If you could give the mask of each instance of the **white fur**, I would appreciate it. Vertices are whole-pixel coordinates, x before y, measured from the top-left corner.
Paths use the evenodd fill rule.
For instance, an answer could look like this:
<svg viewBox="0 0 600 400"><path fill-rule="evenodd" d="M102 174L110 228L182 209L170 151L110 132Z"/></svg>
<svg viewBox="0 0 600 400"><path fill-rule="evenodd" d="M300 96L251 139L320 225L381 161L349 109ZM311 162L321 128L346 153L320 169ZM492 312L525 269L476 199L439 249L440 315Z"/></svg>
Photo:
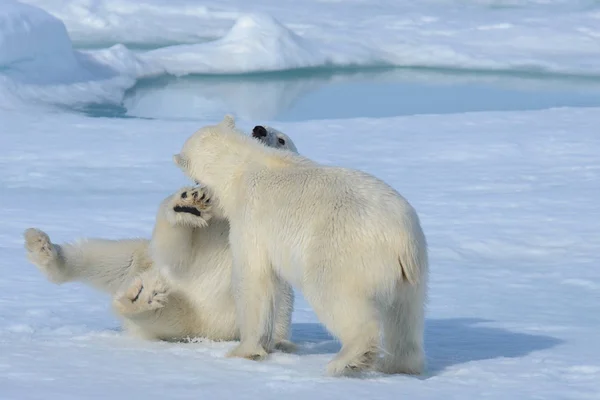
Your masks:
<svg viewBox="0 0 600 400"><path fill-rule="evenodd" d="M80 281L113 295L113 308L123 320L124 327L130 334L147 339L182 340L191 337L202 337L214 340L239 340L239 331L236 325L235 306L231 285L232 257L228 241L229 226L226 220L213 213L210 195L204 188L183 188L163 201L158 210L152 239L129 239L121 240L87 239L65 244L53 244L47 234L37 229L25 230L25 245L29 259L53 282L58 284L71 281ZM293 344L288 341L293 303L293 292L287 284L281 287L284 294L278 310L275 347L287 351L293 350ZM200 216L175 211L176 206L190 206L201 212ZM283 133L268 128L269 134L266 138L277 144L276 138ZM168 271L174 272L174 277L165 276L158 266L169 265ZM290 145L278 146L284 149L294 149L292 140L285 136Z"/></svg>
<svg viewBox="0 0 600 400"><path fill-rule="evenodd" d="M230 129L227 118L220 124L203 128L189 138L174 160L190 177L208 186L219 200L219 206L230 223L230 241L234 259L233 276L242 342L229 355L261 359L275 336L274 330L281 280L300 288L322 322L342 342L342 349L328 365L328 373L335 376L368 369L376 365L382 372L420 374L424 367L423 337L424 311L428 270L426 240L416 212L410 204L391 187L371 175L355 170L323 166L299 155L266 147ZM377 357L382 346L384 354L383 360Z"/></svg>

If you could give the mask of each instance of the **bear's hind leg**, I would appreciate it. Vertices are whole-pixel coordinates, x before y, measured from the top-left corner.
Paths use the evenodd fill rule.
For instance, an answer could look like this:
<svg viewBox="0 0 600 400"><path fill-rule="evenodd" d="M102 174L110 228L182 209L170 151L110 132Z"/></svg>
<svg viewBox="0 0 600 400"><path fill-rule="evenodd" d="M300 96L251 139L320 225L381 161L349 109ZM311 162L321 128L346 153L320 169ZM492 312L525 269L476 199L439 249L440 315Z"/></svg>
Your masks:
<svg viewBox="0 0 600 400"><path fill-rule="evenodd" d="M127 316L157 309L164 307L167 303L170 291L168 285L158 271L151 269L135 277L123 287L121 291L114 296L113 303L114 308L121 316Z"/></svg>
<svg viewBox="0 0 600 400"><path fill-rule="evenodd" d="M52 243L48 235L44 232L38 229L30 228L24 232L25 244L28 259L53 283L62 283L69 280L69 275L60 256L60 247Z"/></svg>
<svg viewBox="0 0 600 400"><path fill-rule="evenodd" d="M382 372L390 374L420 374L424 371L425 361L423 346L424 314L423 296L419 288L403 282L399 284L394 294L391 304L381 305L384 335L383 341L385 350L385 355L378 369Z"/></svg>
<svg viewBox="0 0 600 400"><path fill-rule="evenodd" d="M148 241L143 239L134 239L112 240L96 238L89 238L72 243L54 244L46 233L38 229L30 228L24 232L25 244L28 259L53 283L59 284L71 281L79 281L84 282L96 288L113 294L132 276L150 267L152 262L147 253L148 247Z"/></svg>

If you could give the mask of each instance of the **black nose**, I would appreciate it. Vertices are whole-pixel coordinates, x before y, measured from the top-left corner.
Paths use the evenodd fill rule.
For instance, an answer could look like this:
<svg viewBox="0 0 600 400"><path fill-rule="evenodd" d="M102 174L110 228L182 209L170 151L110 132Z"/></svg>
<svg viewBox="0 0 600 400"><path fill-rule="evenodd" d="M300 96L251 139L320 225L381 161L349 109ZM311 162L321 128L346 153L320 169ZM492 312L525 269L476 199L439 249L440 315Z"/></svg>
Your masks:
<svg viewBox="0 0 600 400"><path fill-rule="evenodd" d="M267 136L267 130L262 126L258 125L253 128L252 135L255 138L262 138Z"/></svg>

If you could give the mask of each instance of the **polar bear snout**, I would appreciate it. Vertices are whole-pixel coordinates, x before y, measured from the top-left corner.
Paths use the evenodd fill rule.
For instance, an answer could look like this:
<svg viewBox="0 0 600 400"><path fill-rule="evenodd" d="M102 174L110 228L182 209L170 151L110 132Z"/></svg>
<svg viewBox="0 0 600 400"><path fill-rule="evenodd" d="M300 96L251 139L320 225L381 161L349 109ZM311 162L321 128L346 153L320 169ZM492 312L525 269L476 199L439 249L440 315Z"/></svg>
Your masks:
<svg viewBox="0 0 600 400"><path fill-rule="evenodd" d="M176 165L180 168L184 170L186 170L188 165L187 159L182 155L180 154L176 154L174 155L173 156L173 160Z"/></svg>
<svg viewBox="0 0 600 400"><path fill-rule="evenodd" d="M252 137L260 139L261 138L266 138L268 134L267 130L262 126L258 125L254 127L252 133Z"/></svg>

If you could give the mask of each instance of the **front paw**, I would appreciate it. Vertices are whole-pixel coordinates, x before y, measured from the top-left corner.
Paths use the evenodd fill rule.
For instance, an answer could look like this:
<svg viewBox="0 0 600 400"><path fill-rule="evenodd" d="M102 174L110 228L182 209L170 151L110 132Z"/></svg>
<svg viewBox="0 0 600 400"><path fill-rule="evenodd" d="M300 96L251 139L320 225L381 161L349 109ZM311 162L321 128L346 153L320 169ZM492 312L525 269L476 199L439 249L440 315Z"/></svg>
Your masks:
<svg viewBox="0 0 600 400"><path fill-rule="evenodd" d="M211 195L208 189L201 187L186 187L177 192L172 198L169 206L168 215L173 224L186 225L196 227L204 227L212 217L211 209L212 211Z"/></svg>
<svg viewBox="0 0 600 400"><path fill-rule="evenodd" d="M52 243L48 235L44 232L38 229L30 228L24 232L25 246L28 259L51 281L55 283L61 283L65 281L64 273L61 269L59 257L56 247Z"/></svg>
<svg viewBox="0 0 600 400"><path fill-rule="evenodd" d="M163 308L167 303L169 292L167 285L157 279L144 279L143 276L136 276L124 290L116 295L113 301L113 305L119 314L124 315L129 315Z"/></svg>
<svg viewBox="0 0 600 400"><path fill-rule="evenodd" d="M268 354L266 350L259 344L255 345L248 345L241 343L238 345L227 354L227 357L232 357L243 358L255 361L261 361L267 358Z"/></svg>
<svg viewBox="0 0 600 400"><path fill-rule="evenodd" d="M292 342L288 340L282 340L275 343L274 348L279 351L286 353L293 353L297 351L297 345Z"/></svg>

